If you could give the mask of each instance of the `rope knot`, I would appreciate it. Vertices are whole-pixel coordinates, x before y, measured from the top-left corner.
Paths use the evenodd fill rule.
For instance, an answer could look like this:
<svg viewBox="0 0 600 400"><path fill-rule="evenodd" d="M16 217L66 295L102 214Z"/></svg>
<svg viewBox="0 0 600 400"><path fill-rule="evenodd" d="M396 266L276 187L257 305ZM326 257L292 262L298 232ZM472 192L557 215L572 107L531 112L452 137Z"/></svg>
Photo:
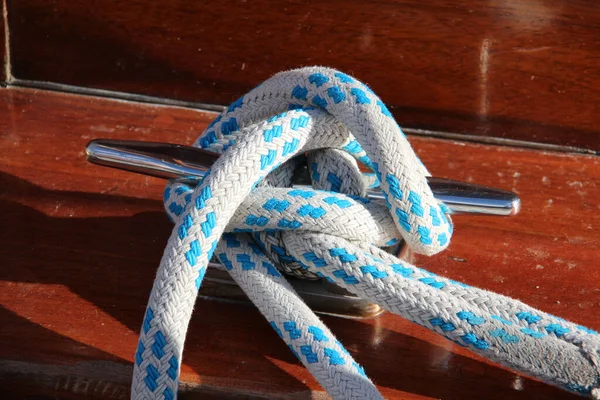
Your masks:
<svg viewBox="0 0 600 400"><path fill-rule="evenodd" d="M580 351L599 344L597 332L542 312L514 300L441 277L407 263L380 249L403 238L413 251L432 256L447 247L453 230L444 205L435 200L426 180L428 173L382 101L365 85L350 76L329 68L313 67L279 73L230 105L205 131L195 145L222 154L196 189L173 181L165 190L165 207L176 224L163 255L145 315L135 359L132 398L175 398L185 336L193 306L210 258L216 256L278 334L334 399L382 399L378 390L343 346L297 295L275 265L310 272L311 276L330 280L344 288L480 354L564 388L589 395L598 385L597 353ZM300 188L291 186L301 166L305 164L312 187ZM364 199L365 188L378 185L386 201L379 203ZM364 175L358 167L358 161L373 171Z"/></svg>
<svg viewBox="0 0 600 400"><path fill-rule="evenodd" d="M427 172L383 103L367 86L341 72L326 68L305 68L278 74L232 104L209 126L194 145L222 154L250 132L262 131L263 146L256 149L260 154L260 168L269 172L267 176L254 184L255 189L290 188L299 167L307 166L312 188L331 193L326 194L313 190L303 192L284 190L254 191L242 203L227 227L227 231L237 232L244 231L252 232L256 241L284 271L308 278L318 277L290 255L279 231L295 230L330 233L353 241L361 241L381 247L393 245L403 238L416 253L432 255L444 249L449 244L452 228L443 205L435 200L426 182ZM182 213L191 197L191 189L176 183L166 188L165 203L167 211L174 220ZM370 204L364 197L366 187L382 187L387 211L379 204ZM302 147L297 133L303 130L308 134ZM357 161L372 170L361 174ZM331 192L342 193L348 196L332 196ZM292 159L286 156L300 154Z"/></svg>

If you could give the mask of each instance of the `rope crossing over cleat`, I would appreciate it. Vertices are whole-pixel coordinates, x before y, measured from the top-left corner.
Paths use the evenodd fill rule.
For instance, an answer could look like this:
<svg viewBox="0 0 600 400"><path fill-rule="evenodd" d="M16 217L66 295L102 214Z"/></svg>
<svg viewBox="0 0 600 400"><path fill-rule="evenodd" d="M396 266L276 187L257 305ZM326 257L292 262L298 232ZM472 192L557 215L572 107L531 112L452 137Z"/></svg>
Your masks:
<svg viewBox="0 0 600 400"><path fill-rule="evenodd" d="M165 191L165 208L175 225L159 267L143 321L138 348L135 355L132 399L175 399L185 337L194 304L210 260L215 256L287 345L334 399L378 399L382 397L364 371L294 290L282 271L300 271L300 275L331 282L358 296L425 327L489 359L562 388L600 399L600 339L597 332L532 308L516 300L429 273L381 249L403 242L416 254L434 255L448 247L453 229L449 214L453 197L438 199L432 189L435 184L382 101L364 83L333 69L314 67L279 73L230 105L193 145L221 155L198 182L184 173L184 180L171 180ZM295 178L305 164L311 187L293 187ZM506 209L518 212L518 197L503 197ZM381 201L368 199L368 188L379 188ZM368 167L373 173L361 174L357 161ZM136 170L148 171L147 165Z"/></svg>

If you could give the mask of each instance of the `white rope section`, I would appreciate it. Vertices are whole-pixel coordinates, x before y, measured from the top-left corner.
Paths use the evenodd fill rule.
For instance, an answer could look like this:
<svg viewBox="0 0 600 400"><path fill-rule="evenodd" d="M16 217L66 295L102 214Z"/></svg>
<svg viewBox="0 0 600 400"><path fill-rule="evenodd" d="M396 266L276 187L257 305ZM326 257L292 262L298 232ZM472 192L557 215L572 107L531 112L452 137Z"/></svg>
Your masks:
<svg viewBox="0 0 600 400"><path fill-rule="evenodd" d="M165 191L165 207L176 225L164 252L149 300L136 353L132 389L132 399L175 399L185 337L197 293L210 259L215 255L292 351L334 399L377 399L382 397L362 369L329 330L299 298L280 271L329 280L391 312L426 327L487 358L570 391L600 399L600 338L596 332L540 311L515 300L440 277L402 261L380 249L403 239L416 253L432 255L442 251L449 243L453 229L444 205L435 200L425 180L428 174L384 104L368 87L345 74L327 68L313 67L279 73L235 102L210 125L195 145L223 154L196 189L172 182ZM308 163L314 190L290 189L299 154ZM375 204L363 198L367 186L379 184L386 198L386 205ZM371 168L375 176L360 173L356 159Z"/></svg>

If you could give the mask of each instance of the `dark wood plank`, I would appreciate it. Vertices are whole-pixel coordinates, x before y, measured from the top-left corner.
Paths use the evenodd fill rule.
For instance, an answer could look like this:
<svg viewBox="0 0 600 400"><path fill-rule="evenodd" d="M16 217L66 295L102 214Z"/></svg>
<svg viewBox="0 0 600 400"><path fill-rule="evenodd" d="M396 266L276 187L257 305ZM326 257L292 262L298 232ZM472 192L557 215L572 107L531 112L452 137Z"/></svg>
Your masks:
<svg viewBox="0 0 600 400"><path fill-rule="evenodd" d="M0 116L0 290L0 386L13 397L42 395L66 398L127 398L133 356L147 297L171 226L161 209L162 180L89 165L84 158L84 145L94 136L190 143L214 116L196 111L29 90L0 89L0 102L6 111ZM599 274L596 261L600 243L597 199L600 194L600 158L541 152L413 137L412 143L433 174L517 190L523 199L523 213L513 218L455 217L456 234L449 250L433 258L418 258L419 265L450 277L513 296L544 310L600 329ZM376 319L355 321L329 317L324 319L380 387L385 397L393 399L471 398L502 399L574 399L578 397L505 370L420 327L387 313ZM244 395L253 398L323 398L322 389L296 360L253 306L199 299L185 347L182 381L189 398L218 398Z"/></svg>
<svg viewBox="0 0 600 400"><path fill-rule="evenodd" d="M5 23L6 8L6 4L4 0L0 0L0 86L4 86L6 83L7 77L6 75L8 58L7 55L7 45L6 41L7 37L7 27Z"/></svg>
<svg viewBox="0 0 600 400"><path fill-rule="evenodd" d="M171 1L159 6L150 0L100 0L91 5L75 0L8 0L12 43L13 76L20 79L55 82L215 104L227 104L275 72L305 65L328 65L351 73L369 84L390 105L401 125L406 127L561 144L600 150L598 135L600 94L600 3L585 0L503 1L436 0L425 3L413 0L376 1L338 0L328 2L287 0L281 2L233 0L214 2Z"/></svg>

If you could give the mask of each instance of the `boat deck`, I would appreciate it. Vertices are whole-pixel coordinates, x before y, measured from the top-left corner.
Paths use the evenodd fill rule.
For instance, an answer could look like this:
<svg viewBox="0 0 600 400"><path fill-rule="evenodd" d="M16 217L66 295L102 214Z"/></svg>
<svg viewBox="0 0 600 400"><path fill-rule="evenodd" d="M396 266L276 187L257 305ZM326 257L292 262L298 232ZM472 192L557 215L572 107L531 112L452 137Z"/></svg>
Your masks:
<svg viewBox="0 0 600 400"><path fill-rule="evenodd" d="M137 337L154 276L171 227L161 204L163 180L90 165L85 161L84 148L88 141L96 137L190 143L216 115L195 110L28 89L8 88L0 90L0 137L0 384L6 398L127 398ZM600 247L600 157L410 136L414 147L433 175L515 190L522 198L522 212L514 218L455 216L455 235L449 249L434 258L418 257L418 266L472 285L500 292L567 319L600 330L600 271L596 262ZM385 314L370 320L349 320L331 317L323 318L389 399L533 399L576 399L576 396L498 367L437 335L393 315ZM252 305L199 298L191 322L184 354L181 383L182 398L253 398L312 399L327 398L324 392Z"/></svg>

